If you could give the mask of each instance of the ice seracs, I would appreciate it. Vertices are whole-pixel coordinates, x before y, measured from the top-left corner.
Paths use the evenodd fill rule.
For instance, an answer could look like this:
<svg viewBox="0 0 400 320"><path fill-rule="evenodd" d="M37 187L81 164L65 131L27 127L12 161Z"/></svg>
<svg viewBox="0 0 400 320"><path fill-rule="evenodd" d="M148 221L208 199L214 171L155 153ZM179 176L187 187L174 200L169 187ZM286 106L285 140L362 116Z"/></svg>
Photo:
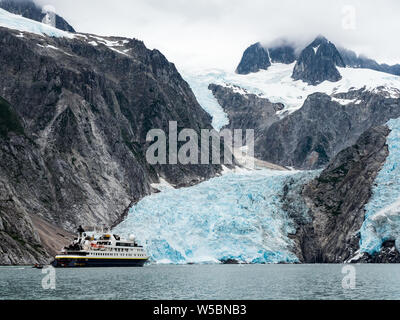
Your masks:
<svg viewBox="0 0 400 320"><path fill-rule="evenodd" d="M167 189L162 192L144 198L131 208L126 220L116 227L113 231L123 235L133 232L146 244L146 248L153 261L160 263L182 264L187 263L217 263L230 260L246 263L265 263L298 262L298 258L291 250L293 244L288 235L295 232L294 222L282 208L280 194L287 179L291 178L307 182L316 175L312 172L304 172L262 170L258 171L243 171L239 173L228 173L192 187L179 189Z"/></svg>
<svg viewBox="0 0 400 320"><path fill-rule="evenodd" d="M365 207L365 220L360 231L361 240L360 241L360 251L368 253L372 255L380 250L383 243L387 240L394 240L398 249L400 249L400 119L394 119L387 122L391 131L388 137L387 142L389 149L389 155L383 167L377 176L370 201Z"/></svg>

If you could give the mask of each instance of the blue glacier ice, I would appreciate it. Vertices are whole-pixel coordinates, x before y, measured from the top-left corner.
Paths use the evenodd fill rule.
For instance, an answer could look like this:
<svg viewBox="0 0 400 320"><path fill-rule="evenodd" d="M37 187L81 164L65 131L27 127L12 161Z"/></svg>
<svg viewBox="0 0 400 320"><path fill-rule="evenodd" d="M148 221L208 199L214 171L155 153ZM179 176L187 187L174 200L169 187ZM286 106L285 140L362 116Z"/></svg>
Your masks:
<svg viewBox="0 0 400 320"><path fill-rule="evenodd" d="M384 164L375 181L372 196L369 202L365 207L366 212L365 216L365 220L360 231L361 238L360 241L360 251L372 254L380 251L383 242L387 240L395 240L397 249L400 249L400 119L393 119L388 122L388 125L391 130L387 140L389 148L389 154Z"/></svg>
<svg viewBox="0 0 400 320"><path fill-rule="evenodd" d="M22 17L23 16L13 14L5 10L0 9L0 26L21 31L26 32L34 33L40 35L45 35L55 37L60 37L73 38L74 36L73 34L60 30L48 25L32 20Z"/></svg>
<svg viewBox="0 0 400 320"><path fill-rule="evenodd" d="M219 131L224 126L229 124L229 120L227 115L219 104L217 100L212 93L208 88L209 84L214 83L217 74L208 74L204 75L200 74L196 74L194 75L183 71L182 74L184 78L189 84L199 103L204 110L211 115L212 119L212 125L215 130Z"/></svg>
<svg viewBox="0 0 400 320"><path fill-rule="evenodd" d="M249 263L264 263L297 262L297 258L291 251L292 240L287 235L295 232L294 224L281 207L280 197L285 182L290 178L304 183L315 176L315 172L283 172L266 170L237 173L228 173L192 187L177 189L170 189L144 198L130 209L127 219L115 228L114 232L127 236L132 233L144 244L152 260L158 263L180 264L185 263L217 263L222 260L233 259Z"/></svg>

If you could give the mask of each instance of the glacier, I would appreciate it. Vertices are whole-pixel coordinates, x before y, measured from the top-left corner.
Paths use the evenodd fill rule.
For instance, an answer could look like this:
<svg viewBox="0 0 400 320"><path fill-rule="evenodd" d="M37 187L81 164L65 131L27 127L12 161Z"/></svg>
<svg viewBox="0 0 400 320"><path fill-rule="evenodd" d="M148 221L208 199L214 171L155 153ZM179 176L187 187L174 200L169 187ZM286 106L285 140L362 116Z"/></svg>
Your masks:
<svg viewBox="0 0 400 320"><path fill-rule="evenodd" d="M132 232L145 247L152 261L156 263L182 264L189 263L216 263L231 259L244 263L291 263L298 262L298 258L291 252L292 242L288 235L296 232L294 222L282 208L281 197L283 188L288 179L293 179L303 184L312 179L316 172L276 171L264 169L251 171L230 172L195 186L180 189L164 188L162 192L145 197L131 208L126 219L112 231L127 237ZM299 211L299 215L306 215L307 210Z"/></svg>
<svg viewBox="0 0 400 320"><path fill-rule="evenodd" d="M188 83L202 108L211 115L212 119L212 125L215 130L220 131L220 129L229 124L229 120L227 115L219 104L217 100L212 93L208 88L209 84L213 82L217 74L197 74L185 73L185 71L182 71L182 76Z"/></svg>
<svg viewBox="0 0 400 320"><path fill-rule="evenodd" d="M365 205L365 219L360 231L360 252L365 252L372 255L380 251L382 244L388 240L395 240L396 247L400 252L400 118L390 120L387 124L391 131L388 137L387 142L389 149L389 154L384 164L375 181L370 201Z"/></svg>
<svg viewBox="0 0 400 320"><path fill-rule="evenodd" d="M74 35L68 32L63 31L48 25L29 19L22 17L23 16L13 14L3 9L0 9L0 27L5 27L10 29L14 29L23 32L27 32L36 34L41 35L45 35L53 37L59 37L74 38Z"/></svg>
<svg viewBox="0 0 400 320"><path fill-rule="evenodd" d="M364 88L369 91L373 91L379 88L390 96L396 98L400 98L400 77L393 75L369 69L345 68L338 68L342 76L341 80L337 82L333 82L325 81L316 86L309 85L301 80L294 81L291 77L295 63L289 64L273 63L268 69L246 75L241 75L234 72L220 69L196 70L182 70L183 77L188 82L196 96L200 104L213 118L214 123L218 128L226 124L226 116L222 108L218 103L208 88L209 83L213 83L224 86L237 86L246 90L247 93L254 94L267 99L274 103L283 103L285 108L277 113L284 116L293 112L301 108L308 96L314 93L319 92L325 93L329 95L346 92L352 89L360 89Z"/></svg>

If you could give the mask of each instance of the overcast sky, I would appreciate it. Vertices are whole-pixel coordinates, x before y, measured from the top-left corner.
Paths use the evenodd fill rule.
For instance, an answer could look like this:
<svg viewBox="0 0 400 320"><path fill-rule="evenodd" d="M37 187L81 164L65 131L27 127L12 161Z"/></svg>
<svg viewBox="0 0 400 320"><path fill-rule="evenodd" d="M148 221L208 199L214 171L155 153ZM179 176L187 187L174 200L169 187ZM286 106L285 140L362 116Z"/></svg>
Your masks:
<svg viewBox="0 0 400 320"><path fill-rule="evenodd" d="M365 54L382 62L400 63L400 0L341 0L337 1L325 0L159 0L34 0L41 5L53 5L59 15L63 16L77 31L107 35L117 35L137 38L144 41L147 47L158 49L180 68L222 68L228 70L235 70L245 48L258 41L268 43L280 37L284 37L301 42L306 42L321 33L335 43Z"/></svg>

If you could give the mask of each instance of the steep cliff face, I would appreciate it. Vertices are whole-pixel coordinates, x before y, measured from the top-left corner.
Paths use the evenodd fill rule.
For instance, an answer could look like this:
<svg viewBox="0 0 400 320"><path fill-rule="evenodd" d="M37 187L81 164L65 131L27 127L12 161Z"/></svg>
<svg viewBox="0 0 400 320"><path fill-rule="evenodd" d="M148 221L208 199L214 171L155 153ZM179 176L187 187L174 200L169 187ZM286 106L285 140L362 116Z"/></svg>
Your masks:
<svg viewBox="0 0 400 320"><path fill-rule="evenodd" d="M365 211L364 207L371 197L371 192L374 181L378 173L381 169L388 155L388 147L386 143L386 139L390 131L387 126L379 126L368 130L359 138L355 145L345 149L336 156L320 176L305 186L302 193L309 210L312 222L300 226L294 239L297 245L297 255L304 262L315 263L341 263L354 256L359 247L359 231L363 223Z"/></svg>
<svg viewBox="0 0 400 320"><path fill-rule="evenodd" d="M294 46L288 44L284 44L277 46L273 46L268 49L272 64L273 63L277 63L290 64L294 62L297 58Z"/></svg>
<svg viewBox="0 0 400 320"><path fill-rule="evenodd" d="M30 144L25 134L21 121L13 109L7 101L0 97L0 168L0 264L28 263L33 260L38 260L45 254L40 242L38 234L34 232L31 219L21 203L15 196L13 188L8 184L8 180L4 173L15 164L16 159L12 157L9 158L4 155L13 153L11 146L18 147L25 144Z"/></svg>
<svg viewBox="0 0 400 320"><path fill-rule="evenodd" d="M295 80L302 80L311 85L316 85L324 81L328 81L335 82L340 80L341 76L337 68L337 67L346 67L340 54L333 43L332 43L325 38L321 36L316 38L313 42L304 49L301 53L294 68L292 78Z"/></svg>
<svg viewBox="0 0 400 320"><path fill-rule="evenodd" d="M240 62L236 70L236 73L241 74L247 74L257 72L261 70L267 70L271 63L269 55L267 50L259 43L255 43L246 49Z"/></svg>
<svg viewBox="0 0 400 320"><path fill-rule="evenodd" d="M258 141L264 141L256 147L256 154L263 160L282 165L303 169L317 169L326 166L337 153L355 143L360 135L370 127L382 125L392 118L400 117L400 99L388 96L386 92L357 90L334 95L333 97L320 93L309 95L302 108L270 126Z"/></svg>
<svg viewBox="0 0 400 320"><path fill-rule="evenodd" d="M26 18L41 22L46 15L42 10L42 8L37 5L31 0L0 0L0 8L1 8L14 14L20 15ZM74 28L68 23L65 19L58 15L56 15L56 28L69 32L75 32Z"/></svg>
<svg viewBox="0 0 400 320"><path fill-rule="evenodd" d="M1 218L2 235L6 241L3 248L7 248L7 256L2 256L0 263L23 263L40 261L46 258L50 248L39 249L43 241L35 230L46 222L72 232L79 225L111 225L120 219L128 206L152 191L150 183L158 181L159 176L178 186L190 185L211 177L221 170L220 166L182 165L160 165L150 166L144 157L149 143L145 141L147 132L152 129L161 129L168 134L168 121L178 121L178 128L211 129L211 118L199 105L188 85L181 77L173 64L169 63L159 51L147 49L142 42L133 39L115 38L103 38L92 35L77 35L71 38L54 38L0 28L0 95L8 102L5 114L13 121L0 121L0 131L5 133L0 142L0 183L3 187ZM27 242L38 246L31 250Z"/></svg>
<svg viewBox="0 0 400 320"><path fill-rule="evenodd" d="M209 88L227 114L229 119L229 125L225 127L232 129L240 129L244 130L249 129L254 129L255 137L256 141L257 141L262 132L268 128L273 123L279 120L277 112L283 109L283 105L278 103L272 103L267 99L258 97L257 95L244 93L243 95L242 89L233 87L225 87L220 85L210 84ZM241 90L241 92L235 92L235 90Z"/></svg>
<svg viewBox="0 0 400 320"><path fill-rule="evenodd" d="M290 64L294 62L297 58L294 46L284 41L281 43L267 47L264 47L261 43L257 43L252 45L245 50L241 60L236 70L236 73L245 75L250 73L254 73L263 70L267 70L271 65L271 63L277 63Z"/></svg>

